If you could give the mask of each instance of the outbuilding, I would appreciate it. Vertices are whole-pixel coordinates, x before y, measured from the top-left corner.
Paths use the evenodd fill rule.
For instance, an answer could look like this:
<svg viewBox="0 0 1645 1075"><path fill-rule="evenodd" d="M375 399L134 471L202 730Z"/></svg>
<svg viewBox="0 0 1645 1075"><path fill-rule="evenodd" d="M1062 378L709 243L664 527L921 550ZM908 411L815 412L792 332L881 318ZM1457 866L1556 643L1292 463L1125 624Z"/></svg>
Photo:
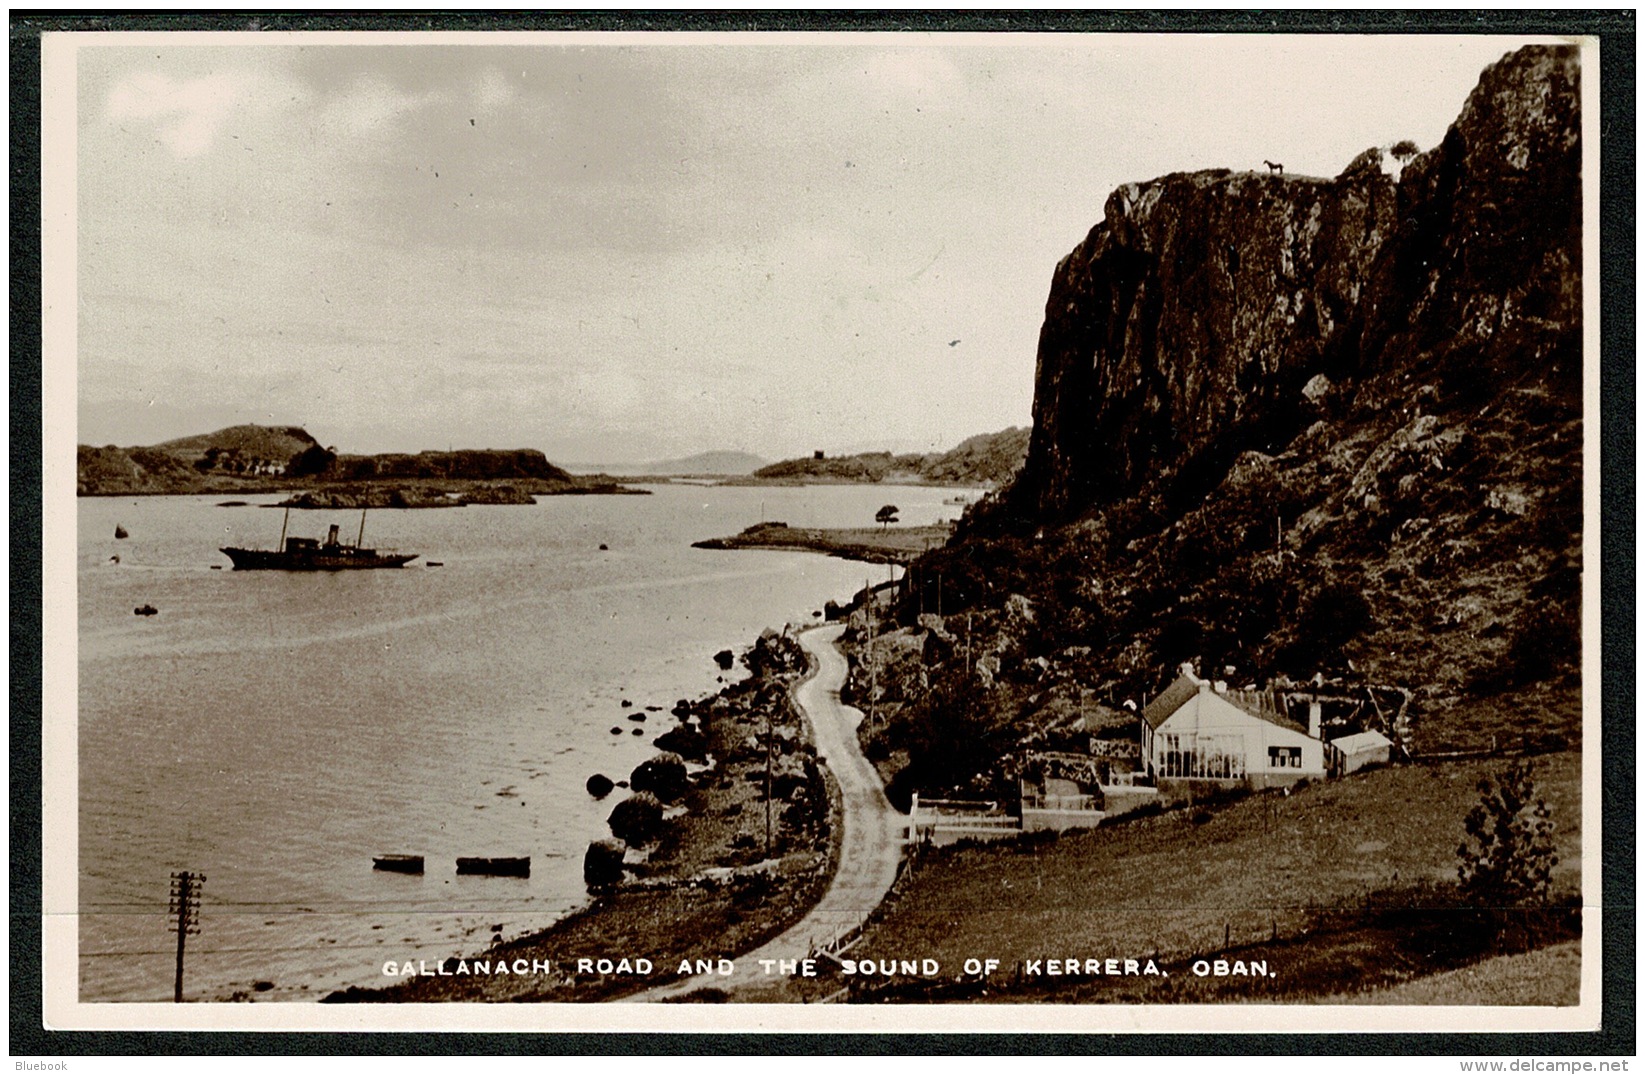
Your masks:
<svg viewBox="0 0 1645 1075"><path fill-rule="evenodd" d="M1366 731L1332 740L1326 746L1327 761L1331 775L1342 776L1370 766L1389 764L1393 742L1379 731Z"/></svg>

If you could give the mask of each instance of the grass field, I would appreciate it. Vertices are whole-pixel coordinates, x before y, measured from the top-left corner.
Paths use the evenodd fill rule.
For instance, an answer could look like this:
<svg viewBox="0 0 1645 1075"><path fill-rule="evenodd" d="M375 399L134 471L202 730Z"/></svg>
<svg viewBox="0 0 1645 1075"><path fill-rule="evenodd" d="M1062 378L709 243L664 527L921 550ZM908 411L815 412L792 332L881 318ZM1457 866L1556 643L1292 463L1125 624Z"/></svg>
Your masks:
<svg viewBox="0 0 1645 1075"><path fill-rule="evenodd" d="M1579 1001L1580 941L1569 941L1528 952L1493 957L1467 967L1447 971L1395 986L1358 994L1347 994L1326 998L1323 1003L1438 1006L1457 1005L1523 1006L1528 1005L1576 1005Z"/></svg>
<svg viewBox="0 0 1645 1075"><path fill-rule="evenodd" d="M967 959L1000 959L1002 981L1022 961L1053 958L1154 959L1173 976L1169 980L1040 978L1027 980L1035 999L1145 999L1184 1000L1272 998L1275 990L1316 997L1379 985L1432 966L1413 952L1409 961L1388 954L1408 941L1398 925L1372 923L1350 929L1323 926L1332 914L1372 905L1409 907L1426 899L1443 901L1456 876L1456 850L1481 777L1505 766L1499 759L1377 770L1283 795L1271 792L1213 809L1193 808L1040 843L950 849L925 856L851 954L860 959L938 959L945 979L956 977ZM1537 758L1537 781L1553 812L1559 857L1553 880L1556 896L1571 897L1579 886L1580 757L1565 753ZM1197 978L1188 971L1195 958L1267 959L1277 979Z"/></svg>

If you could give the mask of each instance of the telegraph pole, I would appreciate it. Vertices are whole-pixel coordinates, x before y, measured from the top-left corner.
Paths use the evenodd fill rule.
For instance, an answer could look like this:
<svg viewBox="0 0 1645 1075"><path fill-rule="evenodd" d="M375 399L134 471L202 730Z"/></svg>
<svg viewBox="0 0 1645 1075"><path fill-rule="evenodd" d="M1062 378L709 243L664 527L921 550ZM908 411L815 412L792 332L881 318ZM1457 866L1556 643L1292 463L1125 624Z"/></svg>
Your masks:
<svg viewBox="0 0 1645 1075"><path fill-rule="evenodd" d="M770 859L772 847L772 748L770 712L767 708L765 716L765 802L766 858Z"/></svg>
<svg viewBox="0 0 1645 1075"><path fill-rule="evenodd" d="M171 874L169 913L176 918L170 929L177 933L176 962L174 993L174 1002L179 1003L183 1002L183 979L185 944L186 936L200 933L199 916L200 897L199 891L206 879L204 875L182 870Z"/></svg>

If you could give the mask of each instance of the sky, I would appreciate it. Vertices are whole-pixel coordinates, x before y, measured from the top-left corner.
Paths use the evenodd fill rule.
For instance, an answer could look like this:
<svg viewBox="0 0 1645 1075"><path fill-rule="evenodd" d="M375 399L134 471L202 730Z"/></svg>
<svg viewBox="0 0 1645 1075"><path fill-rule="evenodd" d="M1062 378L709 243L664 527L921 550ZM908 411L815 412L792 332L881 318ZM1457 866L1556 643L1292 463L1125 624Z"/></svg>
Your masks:
<svg viewBox="0 0 1645 1075"><path fill-rule="evenodd" d="M1439 142L1484 67L1522 42L1498 37L945 36L523 38L491 34L480 44L344 43L337 37L258 43L174 34L132 40L113 35L77 47L78 442L144 445L244 422L300 425L343 452L531 447L560 462L634 463L711 450L746 450L771 459L825 451L944 449L973 434L1030 423L1037 336L1054 267L1099 221L1112 188L1174 171L1282 162L1289 172L1334 176L1364 148L1413 138L1424 150Z"/></svg>

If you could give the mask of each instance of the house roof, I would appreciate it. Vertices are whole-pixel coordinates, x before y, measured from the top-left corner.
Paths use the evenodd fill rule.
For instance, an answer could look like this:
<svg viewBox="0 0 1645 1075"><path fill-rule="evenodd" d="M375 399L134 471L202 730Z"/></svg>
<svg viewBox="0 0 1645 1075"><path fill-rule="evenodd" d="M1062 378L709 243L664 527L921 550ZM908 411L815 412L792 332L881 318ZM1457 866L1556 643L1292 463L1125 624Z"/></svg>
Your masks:
<svg viewBox="0 0 1645 1075"><path fill-rule="evenodd" d="M1192 701L1207 683L1186 670L1144 708L1143 719L1149 726L1156 729L1185 705ZM1241 691L1211 691L1215 696L1249 716L1288 730L1307 732L1306 728L1282 715L1275 706L1261 704L1261 699L1252 697L1253 692Z"/></svg>
<svg viewBox="0 0 1645 1075"><path fill-rule="evenodd" d="M1332 740L1330 745L1345 754L1352 754L1391 746L1392 742L1388 737L1377 731L1367 731Z"/></svg>
<svg viewBox="0 0 1645 1075"><path fill-rule="evenodd" d="M1145 706L1142 716L1144 721L1152 728L1156 728L1185 704L1198 694L1200 681L1187 672L1183 672L1168 687Z"/></svg>

